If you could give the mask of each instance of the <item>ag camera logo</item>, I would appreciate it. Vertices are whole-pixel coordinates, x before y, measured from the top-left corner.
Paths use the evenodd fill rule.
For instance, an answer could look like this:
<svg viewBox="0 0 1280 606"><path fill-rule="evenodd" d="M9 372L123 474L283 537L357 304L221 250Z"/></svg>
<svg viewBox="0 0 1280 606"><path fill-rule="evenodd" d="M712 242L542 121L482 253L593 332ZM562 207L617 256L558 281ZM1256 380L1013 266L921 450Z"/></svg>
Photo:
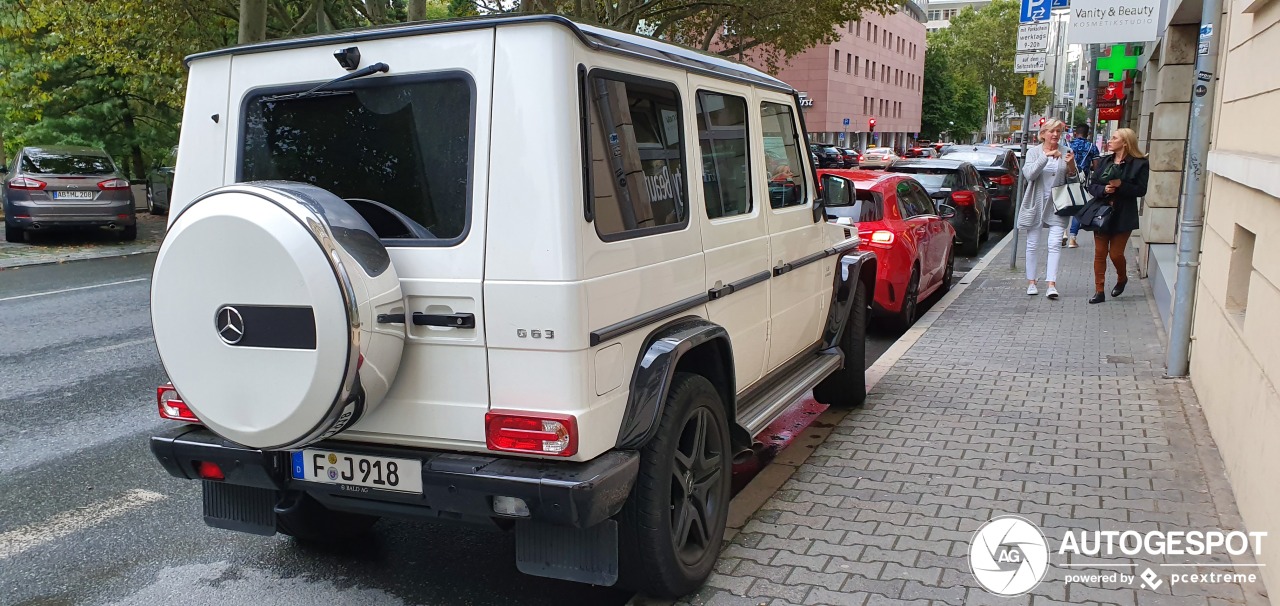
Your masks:
<svg viewBox="0 0 1280 606"><path fill-rule="evenodd" d="M972 573L981 586L991 593L1001 596L1015 596L1028 592L1041 582L1048 569L1049 559L1048 543L1043 534L1034 524L1018 516L1007 515L993 518L976 531L969 547L969 562Z"/></svg>

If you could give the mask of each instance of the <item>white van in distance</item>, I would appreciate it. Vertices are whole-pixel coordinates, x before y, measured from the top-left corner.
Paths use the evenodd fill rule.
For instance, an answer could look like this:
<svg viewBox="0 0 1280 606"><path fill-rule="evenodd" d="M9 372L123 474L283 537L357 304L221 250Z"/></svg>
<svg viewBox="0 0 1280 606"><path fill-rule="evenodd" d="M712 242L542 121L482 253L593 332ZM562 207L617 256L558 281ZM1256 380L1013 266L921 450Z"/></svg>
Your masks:
<svg viewBox="0 0 1280 606"><path fill-rule="evenodd" d="M730 464L765 427L806 391L835 406L862 402L865 330L877 259L858 249L857 232L827 221L793 88L752 68L664 43L542 15L384 27L244 46L193 56L166 237L155 266L151 301L155 339L172 384L158 390L160 414L180 423L151 438L151 450L171 475L203 481L205 522L214 527L307 540L344 539L366 532L381 515L494 525L515 532L519 568L526 573L678 597L697 588L712 570L723 537L730 494Z"/></svg>

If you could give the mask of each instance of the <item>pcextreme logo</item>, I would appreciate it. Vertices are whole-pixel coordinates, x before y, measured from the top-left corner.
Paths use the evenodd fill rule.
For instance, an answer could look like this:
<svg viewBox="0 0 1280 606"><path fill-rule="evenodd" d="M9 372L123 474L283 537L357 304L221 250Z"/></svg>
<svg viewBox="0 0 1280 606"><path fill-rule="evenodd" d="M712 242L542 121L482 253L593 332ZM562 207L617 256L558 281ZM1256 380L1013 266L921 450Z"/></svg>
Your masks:
<svg viewBox="0 0 1280 606"><path fill-rule="evenodd" d="M1265 565L1257 563L1224 563L1224 557L1199 562L1183 557L1181 562L1171 562L1169 556L1251 555L1260 557L1266 532L1223 531L1209 530L1139 532L1134 530L1066 531L1058 543L1057 556L1073 556L1068 563L1064 557L1060 567L1074 570L1063 577L1064 582L1097 586L1116 584L1156 591L1167 582L1172 586L1191 583L1256 583L1259 579L1255 569ZM1042 582L1050 566L1051 550L1043 532L1034 524L1020 516L1002 515L989 520L974 533L969 549L970 568L977 582L990 593L1000 596L1016 596L1030 591ZM1166 561L1155 566L1160 569L1171 568L1165 575L1147 567L1138 575L1139 564L1129 561L1117 561L1114 556L1129 556L1148 561ZM1249 572L1218 571L1189 573L1188 568L1247 568ZM1083 558L1101 558L1099 562L1086 562ZM1101 572L1087 572L1091 568Z"/></svg>

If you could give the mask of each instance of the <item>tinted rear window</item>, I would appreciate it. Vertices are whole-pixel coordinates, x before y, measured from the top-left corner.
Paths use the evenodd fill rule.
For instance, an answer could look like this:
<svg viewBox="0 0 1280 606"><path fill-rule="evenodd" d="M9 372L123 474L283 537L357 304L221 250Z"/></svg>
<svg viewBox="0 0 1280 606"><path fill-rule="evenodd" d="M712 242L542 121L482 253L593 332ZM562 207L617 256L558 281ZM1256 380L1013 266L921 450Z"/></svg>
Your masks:
<svg viewBox="0 0 1280 606"><path fill-rule="evenodd" d="M273 100L268 93L247 100L240 177L241 181L284 180L315 184L345 199L371 200L400 213L379 211L367 202L355 205L382 237L446 242L458 240L467 233L472 119L471 86L466 79L455 77L428 81L377 81L323 96ZM396 230L396 218L418 224Z"/></svg>
<svg viewBox="0 0 1280 606"><path fill-rule="evenodd" d="M969 162L977 166L985 166L997 164L1000 158L1004 154L994 154L990 153L957 151L946 153L943 157L948 160L953 160Z"/></svg>
<svg viewBox="0 0 1280 606"><path fill-rule="evenodd" d="M68 154L46 153L41 154L27 153L21 159L21 169L24 173L56 175L60 174L69 175L102 175L114 173L115 169L111 159L105 156L86 154Z"/></svg>
<svg viewBox="0 0 1280 606"><path fill-rule="evenodd" d="M917 168L911 168L904 170L896 171L908 173L925 187L928 191L935 191L946 188L947 189L955 187L957 179L957 173L951 168L949 173L947 169Z"/></svg>

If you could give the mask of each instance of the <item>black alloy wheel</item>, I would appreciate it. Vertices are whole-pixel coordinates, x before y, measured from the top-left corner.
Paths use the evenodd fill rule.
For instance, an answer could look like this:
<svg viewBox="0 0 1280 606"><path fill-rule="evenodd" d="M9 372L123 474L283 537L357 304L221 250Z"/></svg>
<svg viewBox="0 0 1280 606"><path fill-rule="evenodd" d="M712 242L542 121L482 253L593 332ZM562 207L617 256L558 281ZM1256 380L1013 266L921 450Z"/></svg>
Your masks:
<svg viewBox="0 0 1280 606"><path fill-rule="evenodd" d="M940 291L945 294L950 291L954 283L954 245L948 248L947 259L944 270L944 274Z"/></svg>
<svg viewBox="0 0 1280 606"><path fill-rule="evenodd" d="M687 565L695 565L713 545L711 539L714 533L710 526L728 504L720 500L720 488L725 480L721 462L727 453L720 449L720 428L708 408L700 407L687 419L673 457L669 503L671 511L670 527L672 542L681 561Z"/></svg>
<svg viewBox="0 0 1280 606"><path fill-rule="evenodd" d="M710 574L719 554L726 524L730 497L731 450L727 417L721 397L709 380L698 374L679 372L674 377L657 435L642 449L640 468L632 493L619 516L620 572L619 585L651 596L676 598L696 590Z"/></svg>
<svg viewBox="0 0 1280 606"><path fill-rule="evenodd" d="M160 215L161 213L155 205L153 186L148 182L146 186L147 209L150 215Z"/></svg>
<svg viewBox="0 0 1280 606"><path fill-rule="evenodd" d="M912 326L916 319L917 306L918 302L920 274L918 265L913 270L904 294L901 308L895 320L895 323L899 329L904 331Z"/></svg>

